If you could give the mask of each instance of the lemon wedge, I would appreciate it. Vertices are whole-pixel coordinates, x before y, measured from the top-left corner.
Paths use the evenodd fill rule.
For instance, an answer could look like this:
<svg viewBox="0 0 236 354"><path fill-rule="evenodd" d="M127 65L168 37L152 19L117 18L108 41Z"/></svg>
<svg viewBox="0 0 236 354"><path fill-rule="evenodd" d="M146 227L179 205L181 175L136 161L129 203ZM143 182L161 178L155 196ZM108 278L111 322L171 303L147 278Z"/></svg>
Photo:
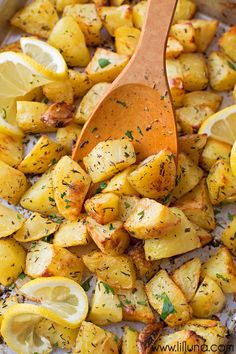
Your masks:
<svg viewBox="0 0 236 354"><path fill-rule="evenodd" d="M205 121L203 123L200 128L198 134L202 134L206 133L208 136L232 145L236 139L236 104L226 108L212 115Z"/></svg>
<svg viewBox="0 0 236 354"><path fill-rule="evenodd" d="M230 164L233 175L236 177L236 139L235 141L232 148L230 156Z"/></svg>
<svg viewBox="0 0 236 354"><path fill-rule="evenodd" d="M27 283L20 288L20 292L27 298L33 301L40 303L43 308L47 311L47 318L61 325L63 325L69 328L75 328L79 326L82 321L86 318L88 311L88 301L86 293L80 285L73 280L63 277L48 277L44 278L37 278Z"/></svg>

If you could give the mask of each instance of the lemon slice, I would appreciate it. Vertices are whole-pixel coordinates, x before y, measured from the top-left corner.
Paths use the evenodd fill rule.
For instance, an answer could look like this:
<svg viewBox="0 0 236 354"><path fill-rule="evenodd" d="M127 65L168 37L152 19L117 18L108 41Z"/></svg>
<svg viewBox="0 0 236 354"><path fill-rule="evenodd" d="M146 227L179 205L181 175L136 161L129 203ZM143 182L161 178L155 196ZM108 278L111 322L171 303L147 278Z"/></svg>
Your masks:
<svg viewBox="0 0 236 354"><path fill-rule="evenodd" d="M232 148L230 156L230 164L233 175L236 177L236 139L235 141Z"/></svg>
<svg viewBox="0 0 236 354"><path fill-rule="evenodd" d="M49 311L47 314L48 318L56 322L69 328L75 328L79 326L82 321L86 318L88 311L88 301L86 293L80 285L73 280L63 277L48 277L46 278L37 278L27 283L21 287L20 292L29 299L40 303L43 307Z"/></svg>
<svg viewBox="0 0 236 354"><path fill-rule="evenodd" d="M38 306L30 304L17 304L10 307L5 313L2 320L1 331L3 338L6 343L12 350L18 354L34 354L32 353L43 354L50 353L52 349L50 341L46 338L42 336L38 336L35 330L38 324L42 319L45 315L44 310Z"/></svg>
<svg viewBox="0 0 236 354"><path fill-rule="evenodd" d="M232 145L236 139L236 104L226 108L214 114L207 119L201 126L198 133L203 134L205 133L209 136L213 138L227 143Z"/></svg>

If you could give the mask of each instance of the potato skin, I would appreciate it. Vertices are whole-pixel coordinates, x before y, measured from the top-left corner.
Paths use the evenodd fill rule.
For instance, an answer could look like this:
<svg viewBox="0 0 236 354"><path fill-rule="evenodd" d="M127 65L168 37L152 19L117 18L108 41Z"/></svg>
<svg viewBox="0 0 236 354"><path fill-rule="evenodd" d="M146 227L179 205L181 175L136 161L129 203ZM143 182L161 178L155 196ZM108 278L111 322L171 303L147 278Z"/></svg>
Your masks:
<svg viewBox="0 0 236 354"><path fill-rule="evenodd" d="M224 33L223 34L220 38L218 43L220 48L224 51L224 53L228 56L234 61L236 61L236 53L235 49L236 39L236 26L233 26L229 28L229 30Z"/></svg>
<svg viewBox="0 0 236 354"><path fill-rule="evenodd" d="M183 104L183 100L185 95L185 91L183 79L183 75L181 66L180 62L177 57L177 59L166 59L166 71L167 73L168 83L174 107L181 107Z"/></svg>
<svg viewBox="0 0 236 354"><path fill-rule="evenodd" d="M182 44L173 36L169 35L167 42L166 53L166 58L169 59L174 59L178 57L183 51L184 49Z"/></svg>
<svg viewBox="0 0 236 354"><path fill-rule="evenodd" d="M236 256L236 239L235 235L236 225L236 214L235 216L234 214L233 219L227 227L222 233L221 236L221 240L224 245L229 249L234 256Z"/></svg>
<svg viewBox="0 0 236 354"><path fill-rule="evenodd" d="M172 25L170 29L170 35L177 39L183 47L183 51L184 53L188 53L195 52L197 48L196 42L195 39L195 31L193 25L189 22L180 22L182 23L177 23Z"/></svg>
<svg viewBox="0 0 236 354"><path fill-rule="evenodd" d="M131 354L129 353L135 354L139 354L138 347L137 348L138 331L128 326L125 326L122 340L122 354Z"/></svg>
<svg viewBox="0 0 236 354"><path fill-rule="evenodd" d="M132 27L123 26L118 28L115 31L115 42L116 52L119 54L123 55L127 55L131 57L134 53L138 45L141 32L137 29Z"/></svg>
<svg viewBox="0 0 236 354"><path fill-rule="evenodd" d="M0 160L6 163L12 167L16 167L20 163L23 158L23 144L22 139L18 137L14 137L4 134L0 133Z"/></svg>

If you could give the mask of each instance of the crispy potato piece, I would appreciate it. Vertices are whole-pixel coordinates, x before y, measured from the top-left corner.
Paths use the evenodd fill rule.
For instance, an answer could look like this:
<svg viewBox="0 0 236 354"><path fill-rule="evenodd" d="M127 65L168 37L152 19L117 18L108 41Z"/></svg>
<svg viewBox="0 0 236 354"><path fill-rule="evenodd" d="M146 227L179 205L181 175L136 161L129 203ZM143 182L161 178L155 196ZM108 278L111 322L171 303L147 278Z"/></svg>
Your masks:
<svg viewBox="0 0 236 354"><path fill-rule="evenodd" d="M62 215L67 219L72 221L77 220L80 214L86 194L87 194L91 181L90 176L82 169L78 163L74 161L68 156L64 156L56 165L53 174L53 184L54 196L57 207L61 215Z"/></svg>
<svg viewBox="0 0 236 354"><path fill-rule="evenodd" d="M49 37L48 42L50 44L59 50L62 54L68 65L73 66L85 66L89 63L90 59L90 54L88 49L86 45L84 35L79 26L77 22L70 16L66 16L61 18L54 27Z"/></svg>
<svg viewBox="0 0 236 354"><path fill-rule="evenodd" d="M175 208L171 208L172 212L181 219L181 223L174 228L174 229L169 231L167 236L158 238L146 240L144 244L145 256L147 260L159 260L164 258L168 258L177 255L182 254L201 247L200 239L197 235L195 228L180 209Z"/></svg>
<svg viewBox="0 0 236 354"><path fill-rule="evenodd" d="M116 336L112 333L105 330L95 325L90 322L83 321L80 327L78 336L77 336L75 348L73 350L73 354L93 354L96 347L96 354L104 354L102 353L111 354L117 354L119 353L118 349L118 345Z"/></svg>
<svg viewBox="0 0 236 354"><path fill-rule="evenodd" d="M33 213L26 221L22 227L14 234L14 237L17 241L22 242L28 242L38 240L44 237L46 237L52 234L58 229L59 225L49 218L45 217L38 213Z"/></svg>
<svg viewBox="0 0 236 354"><path fill-rule="evenodd" d="M210 200L205 178L204 180L203 178L198 185L193 189L189 192L176 201L174 205L183 211L189 220L193 223L205 229L210 231L214 230L215 226L215 218L213 208Z"/></svg>
<svg viewBox="0 0 236 354"><path fill-rule="evenodd" d="M18 137L14 137L4 134L0 133L0 160L6 163L12 167L16 167L21 161L23 157L23 147L22 138Z"/></svg>
<svg viewBox="0 0 236 354"><path fill-rule="evenodd" d="M185 90L189 91L193 91L202 90L206 88L208 84L208 71L206 62L204 57L203 54L197 53L185 53L180 55L178 59L179 59L182 69L183 77L183 81Z"/></svg>
<svg viewBox="0 0 236 354"><path fill-rule="evenodd" d="M197 9L197 5L191 0L179 0L177 4L177 5L174 16L173 23L175 23L180 20L187 20L191 19L194 15Z"/></svg>
<svg viewBox="0 0 236 354"><path fill-rule="evenodd" d="M118 7L106 6L98 8L98 14L101 19L104 26L108 32L111 36L114 36L117 28L125 26L127 27L131 27L133 26L132 15L132 10L131 6L127 5L123 5Z"/></svg>
<svg viewBox="0 0 236 354"><path fill-rule="evenodd" d="M206 230L195 224L193 224L194 227L196 231L198 237L199 237L201 244L202 248L203 247L209 243L213 240L213 238L210 232Z"/></svg>
<svg viewBox="0 0 236 354"><path fill-rule="evenodd" d="M231 252L235 257L236 255L236 237L235 233L236 227L236 215L234 215L231 222L230 223L224 231L222 232L221 237L221 241Z"/></svg>
<svg viewBox="0 0 236 354"><path fill-rule="evenodd" d="M111 6L118 6L122 5L125 0L111 0L110 3L111 1Z"/></svg>
<svg viewBox="0 0 236 354"><path fill-rule="evenodd" d="M96 284L95 291L92 297L90 305L90 310L87 319L97 325L107 325L111 323L116 323L122 321L122 310L119 298L116 294L114 290L109 285L98 279Z"/></svg>
<svg viewBox="0 0 236 354"><path fill-rule="evenodd" d="M5 237L11 235L15 232L20 229L25 221L25 219L21 214L16 211L12 209L7 207L4 205L0 203L0 238Z"/></svg>
<svg viewBox="0 0 236 354"><path fill-rule="evenodd" d="M218 26L219 22L216 20L192 19L194 20L188 21L193 25L195 32L195 42L197 47L197 51L200 52L206 52L206 51L210 45L217 31Z"/></svg>
<svg viewBox="0 0 236 354"><path fill-rule="evenodd" d="M138 342L138 346L139 352L141 354L151 354L152 352L152 348L154 344L159 337L163 328L163 323L159 322L160 323L154 323L146 325L139 334L137 344Z"/></svg>
<svg viewBox="0 0 236 354"><path fill-rule="evenodd" d="M0 198L1 198L5 199L13 204L17 204L24 193L29 186L29 184L24 174L20 171L10 166L4 162L0 160Z"/></svg>
<svg viewBox="0 0 236 354"><path fill-rule="evenodd" d="M214 280L215 280L217 284L221 287L224 293L236 293L236 268L232 257L230 253L226 247L221 247L217 252L217 253L213 255L203 264L201 273L202 277L208 276Z"/></svg>
<svg viewBox="0 0 236 354"><path fill-rule="evenodd" d="M87 120L97 104L101 100L108 90L112 84L103 82L104 83L99 83L94 85L86 94L81 101L75 113L74 121L79 124L84 124Z"/></svg>
<svg viewBox="0 0 236 354"><path fill-rule="evenodd" d="M57 162L66 152L63 146L54 142L53 140L49 139L47 135L42 135L29 153L21 162L18 166L18 169L24 173L36 174L40 174L45 172L49 167Z"/></svg>
<svg viewBox="0 0 236 354"><path fill-rule="evenodd" d="M119 219L125 222L129 216L132 212L134 208L140 199L139 197L135 196L123 196L121 195L119 199Z"/></svg>
<svg viewBox="0 0 236 354"><path fill-rule="evenodd" d="M152 323L155 321L155 317L148 302L147 296L145 292L144 285L143 281L137 279L135 283L133 289L127 290L118 290L117 292L121 305L123 313L123 320L139 322L146 323Z"/></svg>
<svg viewBox="0 0 236 354"><path fill-rule="evenodd" d="M198 289L191 302L191 306L193 310L193 315L198 318L208 318L222 310L225 304L226 299L221 289L217 283L212 279L210 277L206 276Z"/></svg>
<svg viewBox="0 0 236 354"><path fill-rule="evenodd" d="M135 27L141 30L144 22L146 13L147 5L147 1L143 0L133 6L132 10L133 18L133 22Z"/></svg>
<svg viewBox="0 0 236 354"><path fill-rule="evenodd" d="M184 134L190 134L197 133L200 127L205 120L215 112L210 108L212 107L197 105L195 106L190 106L182 107L176 110L176 115L177 121L180 125Z"/></svg>
<svg viewBox="0 0 236 354"><path fill-rule="evenodd" d="M205 340L205 343L203 347L208 348L207 354L220 354L220 351L221 345L225 345L227 342L227 328L224 326L218 321L216 320L194 319L190 321L183 327L184 330L188 330L193 331L201 338Z"/></svg>
<svg viewBox="0 0 236 354"><path fill-rule="evenodd" d="M146 291L149 301L152 306L160 315L160 316L166 323L169 327L172 327L186 323L190 319L192 315L192 309L188 304L186 299L183 293L173 281L165 270L160 270L146 285Z"/></svg>
<svg viewBox="0 0 236 354"><path fill-rule="evenodd" d="M154 274L158 271L159 267L159 263L158 261L154 261L152 262L145 259L145 254L143 246L141 243L138 243L133 246L129 248L127 253L130 257L132 260L136 268L138 275L143 279L147 280L151 279Z"/></svg>
<svg viewBox="0 0 236 354"><path fill-rule="evenodd" d="M38 212L47 215L54 214L58 214L58 212L55 201L54 197L52 181L53 179L52 173L52 169L50 169L44 174L25 192L20 201L21 206L24 208L34 212Z"/></svg>
<svg viewBox="0 0 236 354"><path fill-rule="evenodd" d="M128 326L125 326L123 330L122 346L122 350L121 353L124 354L131 354L129 353L135 354L139 354L138 348L137 345L137 341L139 333L134 329Z"/></svg>
<svg viewBox="0 0 236 354"><path fill-rule="evenodd" d="M174 59L178 57L183 51L184 50L183 45L179 42L181 41L177 40L174 36L169 36L167 41L166 54L166 58L169 59Z"/></svg>
<svg viewBox="0 0 236 354"><path fill-rule="evenodd" d="M101 48L97 48L94 55L92 59L86 68L85 71L90 79L95 83L104 82L111 82L120 74L123 69L127 64L129 60L128 56L118 54L106 49Z"/></svg>
<svg viewBox="0 0 236 354"><path fill-rule="evenodd" d="M223 53L221 52L214 51L209 54L208 61L209 80L212 88L217 91L222 91L229 90L233 89L235 84L236 84L236 67L234 62Z"/></svg>
<svg viewBox="0 0 236 354"><path fill-rule="evenodd" d="M138 167L128 176L128 180L132 187L144 197L156 199L164 202L172 191L175 185L176 171L176 167L173 153L170 150L166 149L159 152L159 153L148 157L138 165Z"/></svg>
<svg viewBox="0 0 236 354"><path fill-rule="evenodd" d="M132 56L134 53L138 45L141 32L139 29L131 27L125 26L124 26L117 28L115 31L115 45L116 51L118 54Z"/></svg>
<svg viewBox="0 0 236 354"><path fill-rule="evenodd" d="M60 128L58 129L56 135L56 140L59 144L63 146L67 153L67 154L71 154L71 152L72 152L77 140L81 133L81 127L74 123L72 123L67 126L62 128Z"/></svg>
<svg viewBox="0 0 236 354"><path fill-rule="evenodd" d="M183 47L183 51L186 53L195 52L197 48L196 42L195 39L195 30L193 26L190 22L184 22L182 23L177 23L171 26L170 31L170 35L176 38L180 43Z"/></svg>
<svg viewBox="0 0 236 354"><path fill-rule="evenodd" d="M196 257L185 263L174 271L172 278L181 290L185 296L188 302L193 298L197 290L198 284L199 284L201 269L201 262L199 258Z"/></svg>
<svg viewBox="0 0 236 354"><path fill-rule="evenodd" d="M203 170L200 168L195 164L193 162L188 156L183 153L180 153L178 157L178 166L176 182L176 186L173 192L173 199L175 200L181 197L185 194L187 193L195 187L200 181L203 176Z"/></svg>
<svg viewBox="0 0 236 354"><path fill-rule="evenodd" d="M90 238L88 232L87 233L86 220L86 215L81 214L78 220L74 221L66 221L62 224L60 226L58 230L55 234L54 237L53 242L56 246L65 247L81 246L86 245L90 242Z"/></svg>
<svg viewBox="0 0 236 354"><path fill-rule="evenodd" d="M93 85L93 84L92 80L88 77L87 73L69 69L68 71L69 79L71 83L73 91L75 97L79 97L84 96Z"/></svg>
<svg viewBox="0 0 236 354"><path fill-rule="evenodd" d="M88 0L53 0L56 4L56 8L58 12L62 12L67 6L72 6L76 4L83 4L88 2Z"/></svg>
<svg viewBox="0 0 236 354"><path fill-rule="evenodd" d="M53 132L57 130L53 127L49 127L43 122L41 118L43 114L47 111L48 107L48 105L44 103L39 102L17 101L17 109L16 120L19 127L26 133L38 133Z"/></svg>
<svg viewBox="0 0 236 354"><path fill-rule="evenodd" d="M71 81L68 79L66 79L62 81L55 81L51 83L47 84L43 86L43 92L44 94L48 99L49 100L53 102L64 102L68 104L72 104L74 99L74 92L73 90Z"/></svg>
<svg viewBox="0 0 236 354"><path fill-rule="evenodd" d="M133 165L118 173L113 177L111 179L107 184L107 186L103 189L102 193L112 192L117 194L120 196L132 195L133 196L139 195L139 194L131 185L128 180L128 176L138 167L135 165Z"/></svg>
<svg viewBox="0 0 236 354"><path fill-rule="evenodd" d="M94 219L100 224L106 224L118 218L119 197L116 194L112 193L107 193L103 194L99 193L89 199L87 199L84 205L85 209L89 216L90 216Z"/></svg>
<svg viewBox="0 0 236 354"><path fill-rule="evenodd" d="M202 153L203 149L207 142L207 134L190 134L188 135L180 136L178 139L179 146L180 152L183 152L192 159L195 164L198 164Z"/></svg>
<svg viewBox="0 0 236 354"><path fill-rule="evenodd" d="M236 61L236 53L235 49L236 39L236 27L235 25L231 27L230 27L228 31L224 32L222 36L220 38L218 43L220 48L224 51L224 53L228 56L234 61Z"/></svg>
<svg viewBox="0 0 236 354"><path fill-rule="evenodd" d="M38 36L42 38L47 39L51 31L59 19L56 11L53 4L50 0L35 0L34 2L27 5L27 6L15 13L11 20L11 24L30 34Z"/></svg>
<svg viewBox="0 0 236 354"><path fill-rule="evenodd" d="M79 282L82 280L83 273L84 267L82 260L76 256L66 249L43 241L38 241L33 243L27 254L26 261L25 273L33 278L53 276L64 276Z"/></svg>
<svg viewBox="0 0 236 354"><path fill-rule="evenodd" d="M218 159L222 159L228 162L229 162L230 153L232 148L231 145L211 138L208 138L207 142L202 153L200 161L201 166L207 171L209 171L216 162Z"/></svg>
<svg viewBox="0 0 236 354"><path fill-rule="evenodd" d="M135 238L146 239L162 237L167 236L171 230L175 229L177 225L181 223L181 219L171 212L171 209L159 203L154 200L146 198L142 198L136 205L132 212L124 224L125 229Z"/></svg>
<svg viewBox="0 0 236 354"><path fill-rule="evenodd" d="M193 107L198 106L203 108L204 107L210 107L214 113L215 112L219 109L222 101L222 95L221 97L218 93L206 91L196 91L194 92L190 92L186 94L185 95L183 99L183 105L186 107L190 106Z"/></svg>
<svg viewBox="0 0 236 354"><path fill-rule="evenodd" d="M92 179L93 183L101 182L113 176L118 172L135 163L136 161L136 156L133 145L128 139L117 139L115 140L109 140L102 142L98 143L92 150L83 160L85 166Z"/></svg>
<svg viewBox="0 0 236 354"><path fill-rule="evenodd" d="M185 93L183 78L182 68L180 63L178 59L167 59L166 62L166 69L169 87L173 103L175 107L180 107L182 106Z"/></svg>
<svg viewBox="0 0 236 354"><path fill-rule="evenodd" d="M236 177L233 176L230 166L229 162L222 159L218 159L211 169L206 179L209 192L210 199L212 204L216 205L229 197L230 197L236 193Z"/></svg>
<svg viewBox="0 0 236 354"><path fill-rule="evenodd" d="M113 256L104 254L96 251L82 256L83 261L85 265L91 272L95 272L100 279L107 283L111 286L115 288L122 289L133 289L136 279L136 275L134 266L131 260L128 256L124 255L115 257Z"/></svg>
<svg viewBox="0 0 236 354"><path fill-rule="evenodd" d="M18 276L24 271L25 267L25 263L26 253L22 246L16 241L12 238L5 239L0 239L0 249L1 265L0 282L3 286L7 286L17 279Z"/></svg>
<svg viewBox="0 0 236 354"><path fill-rule="evenodd" d="M79 25L85 37L86 44L94 46L95 45L99 45L101 41L100 31L102 27L102 22L98 15L95 4L73 4L75 5L66 6L63 13L63 16L70 16L74 18Z"/></svg>

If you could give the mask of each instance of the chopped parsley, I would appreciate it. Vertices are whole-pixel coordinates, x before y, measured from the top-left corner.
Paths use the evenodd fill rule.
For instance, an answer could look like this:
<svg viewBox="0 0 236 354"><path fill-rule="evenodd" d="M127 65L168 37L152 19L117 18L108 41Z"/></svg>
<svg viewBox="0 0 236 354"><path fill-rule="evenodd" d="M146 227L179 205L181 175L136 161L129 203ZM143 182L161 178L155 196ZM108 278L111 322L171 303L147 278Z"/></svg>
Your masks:
<svg viewBox="0 0 236 354"><path fill-rule="evenodd" d="M233 62L229 61L228 60L228 64L231 69L235 71L236 71L236 66Z"/></svg>
<svg viewBox="0 0 236 354"><path fill-rule="evenodd" d="M234 215L229 212L228 213L227 215L229 220L232 221L233 221L234 217Z"/></svg>
<svg viewBox="0 0 236 354"><path fill-rule="evenodd" d="M139 219L140 221L144 216L144 210L143 210L136 215L140 216Z"/></svg>
<svg viewBox="0 0 236 354"><path fill-rule="evenodd" d="M129 139L133 140L134 139L132 134L134 133L130 130L127 130L125 133L125 134Z"/></svg>
<svg viewBox="0 0 236 354"><path fill-rule="evenodd" d="M221 280L226 281L224 282L229 282L229 279L223 276L222 274L216 273L216 277Z"/></svg>
<svg viewBox="0 0 236 354"><path fill-rule="evenodd" d="M110 231L115 230L115 229L112 223L109 225L109 229Z"/></svg>
<svg viewBox="0 0 236 354"><path fill-rule="evenodd" d="M161 295L159 295L155 296L159 299L163 300L163 304L162 311L160 315L160 317L164 320L171 314L176 313L176 311L168 296L164 291Z"/></svg>
<svg viewBox="0 0 236 354"><path fill-rule="evenodd" d="M101 191L107 187L107 183L105 182L101 182L99 186L96 190L95 194L97 194L101 192Z"/></svg>
<svg viewBox="0 0 236 354"><path fill-rule="evenodd" d="M98 61L98 65L99 63L100 68L104 68L110 64L112 63L107 59L105 58L100 58Z"/></svg>
<svg viewBox="0 0 236 354"><path fill-rule="evenodd" d="M81 287L82 285L82 287L86 292L90 290L90 283L93 277L94 276L92 276L88 278L82 283Z"/></svg>
<svg viewBox="0 0 236 354"><path fill-rule="evenodd" d="M107 284L101 281L101 283L104 287L105 291L105 293L109 294L110 292L113 296L115 293L112 287L111 287Z"/></svg>

